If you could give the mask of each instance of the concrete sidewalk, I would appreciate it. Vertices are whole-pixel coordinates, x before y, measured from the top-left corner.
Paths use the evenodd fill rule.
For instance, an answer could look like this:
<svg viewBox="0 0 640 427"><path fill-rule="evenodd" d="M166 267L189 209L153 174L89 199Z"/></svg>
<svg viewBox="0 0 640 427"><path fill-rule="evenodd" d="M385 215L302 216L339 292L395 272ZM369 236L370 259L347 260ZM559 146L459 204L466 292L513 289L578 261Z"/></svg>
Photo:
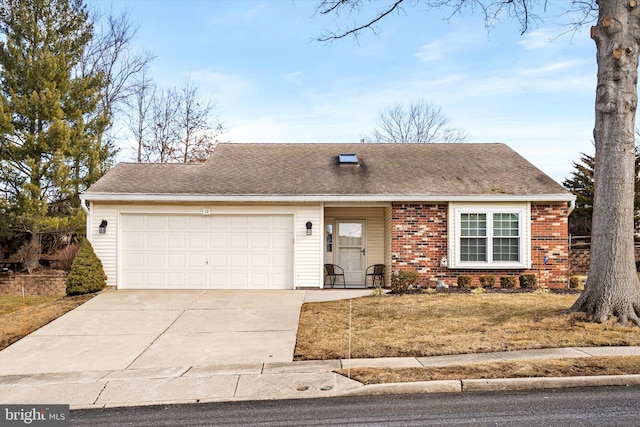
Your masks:
<svg viewBox="0 0 640 427"><path fill-rule="evenodd" d="M110 370L63 373L0 376L0 401L5 404L61 403L70 405L72 409L181 403L326 397L345 395L365 395L399 393L451 392L614 385L640 385L640 375L587 377L436 381L415 383L385 384L365 386L358 382L331 372L337 368L358 367L413 367L440 366L513 360L550 359L571 357L580 358L596 356L640 355L640 346L632 347L615 347L565 348L433 357L337 360L272 363L252 363L228 365L193 366L157 369L150 368L142 369Z"/></svg>

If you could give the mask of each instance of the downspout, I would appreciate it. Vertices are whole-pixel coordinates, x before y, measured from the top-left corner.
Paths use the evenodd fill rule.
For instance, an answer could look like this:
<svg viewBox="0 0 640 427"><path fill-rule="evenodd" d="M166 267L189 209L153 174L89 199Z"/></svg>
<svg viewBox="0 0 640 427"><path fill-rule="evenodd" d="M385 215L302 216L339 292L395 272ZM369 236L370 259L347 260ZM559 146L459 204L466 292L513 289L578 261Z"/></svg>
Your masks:
<svg viewBox="0 0 640 427"><path fill-rule="evenodd" d="M86 204L86 200L81 197L80 199L80 203L81 207L85 213L86 215L86 236L87 240L91 241L91 234L90 236L91 226L90 228L91 220L91 213L89 208Z"/></svg>

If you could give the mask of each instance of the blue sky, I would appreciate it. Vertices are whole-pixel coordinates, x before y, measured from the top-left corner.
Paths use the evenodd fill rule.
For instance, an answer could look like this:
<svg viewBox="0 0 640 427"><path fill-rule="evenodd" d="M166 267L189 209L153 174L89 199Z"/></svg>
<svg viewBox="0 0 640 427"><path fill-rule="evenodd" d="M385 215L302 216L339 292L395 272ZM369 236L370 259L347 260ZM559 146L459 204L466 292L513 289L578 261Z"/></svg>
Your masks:
<svg viewBox="0 0 640 427"><path fill-rule="evenodd" d="M357 41L352 38L326 43L313 41L325 29L335 29L353 22L357 17L314 16L316 0L207 0L141 0L119 1L93 0L88 3L104 10L127 10L139 28L134 44L136 49L145 49L157 55L149 71L160 87L178 87L186 77L195 82L201 93L217 103L219 116L228 130L222 139L237 142L357 142L373 128L379 111L397 102L406 103L422 98L440 107L452 126L467 131L470 142L504 142L559 182L569 176L582 151L593 155L592 137L596 75L595 46L588 34L588 28L572 35L559 36L568 29L549 19L522 36L516 23L504 22L487 31L482 16L466 13L447 21L440 12L426 12L423 6L407 6L404 13L395 14L380 23L378 36L364 31ZM131 160L126 135L122 133L123 160Z"/></svg>

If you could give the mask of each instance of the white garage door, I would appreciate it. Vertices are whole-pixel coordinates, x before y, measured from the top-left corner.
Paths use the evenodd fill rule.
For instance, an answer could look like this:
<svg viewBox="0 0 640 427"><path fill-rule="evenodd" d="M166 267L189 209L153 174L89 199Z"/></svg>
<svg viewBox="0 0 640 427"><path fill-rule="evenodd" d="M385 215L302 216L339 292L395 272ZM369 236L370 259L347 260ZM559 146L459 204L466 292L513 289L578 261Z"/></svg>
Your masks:
<svg viewBox="0 0 640 427"><path fill-rule="evenodd" d="M123 214L121 218L122 230L121 288L136 289L293 289L293 217L289 215L149 215Z"/></svg>

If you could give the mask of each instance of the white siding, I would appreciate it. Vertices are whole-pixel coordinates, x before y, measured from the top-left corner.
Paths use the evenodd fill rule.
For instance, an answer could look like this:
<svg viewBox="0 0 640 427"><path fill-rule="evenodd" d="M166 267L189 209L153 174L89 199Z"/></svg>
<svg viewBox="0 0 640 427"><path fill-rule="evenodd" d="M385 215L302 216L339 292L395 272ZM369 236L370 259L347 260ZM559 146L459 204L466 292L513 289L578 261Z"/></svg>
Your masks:
<svg viewBox="0 0 640 427"><path fill-rule="evenodd" d="M327 207L325 210L325 218L326 224L330 223L334 225L334 230L336 220L362 219L366 221L366 241L367 265L380 264L390 265L390 250L389 253L389 263L386 262L385 249L387 243L385 239L385 209L389 210L390 215L390 209L383 207ZM335 252L335 247L333 253L325 253L325 263L334 263L333 256ZM388 243L390 249L390 239Z"/></svg>
<svg viewBox="0 0 640 427"><path fill-rule="evenodd" d="M117 267L122 255L118 240L121 232L118 222L122 214L130 213L147 214L203 214L203 209L210 209L211 214L274 214L293 215L294 221L294 287L320 287L322 280L322 257L321 240L323 235L322 230L322 206L318 204L270 204L266 205L252 204L241 205L227 204L216 205L212 204L183 205L163 204L107 203L91 202L89 219L91 232L89 237L96 253L101 259L108 278L107 282L109 286L117 286L120 279L117 275L122 273L122 269ZM98 234L98 226L103 218L109 221L106 234ZM313 224L313 232L312 236L307 236L305 223L310 220Z"/></svg>

